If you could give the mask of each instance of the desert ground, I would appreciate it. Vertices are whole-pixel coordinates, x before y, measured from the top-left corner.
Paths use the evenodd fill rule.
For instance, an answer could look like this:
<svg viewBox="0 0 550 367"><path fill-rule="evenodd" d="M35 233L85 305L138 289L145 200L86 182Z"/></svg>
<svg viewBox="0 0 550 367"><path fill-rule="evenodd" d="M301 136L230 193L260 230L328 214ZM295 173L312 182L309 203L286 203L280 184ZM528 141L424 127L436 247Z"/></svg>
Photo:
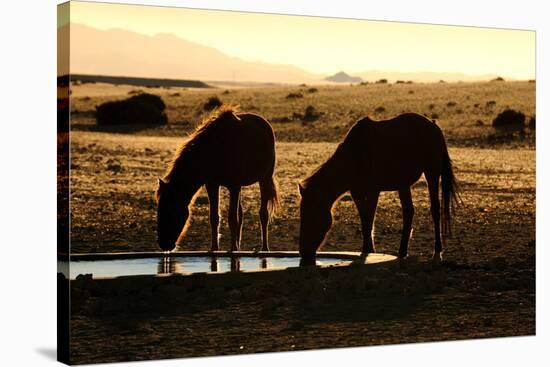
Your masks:
<svg viewBox="0 0 550 367"><path fill-rule="evenodd" d="M297 183L330 156L353 122L367 115L382 120L403 112L418 112L436 120L446 136L460 186L462 203L453 216L453 237L446 246L443 265L434 268L429 261L433 248L433 234L426 186L423 177L413 188L413 199L416 210L409 259L373 284L363 275L344 281L310 274L295 285L274 281L261 285L216 289L191 288L170 301L156 288L141 297L150 303L130 306L134 292L114 294L123 307L114 311L106 305L106 295L89 279L76 281L71 342L74 363L244 353L535 334L535 129L529 128L501 131L490 126L497 114L508 107L522 112L529 118L535 115L535 82L492 81L475 83L391 84L291 86L223 89L141 88L92 83L71 86L71 252L76 253L138 251L156 251L156 208L153 196L158 177L162 175L177 148L205 115L204 104L213 95L225 103L239 104L242 111L258 113L271 121L277 140L277 176L282 207L270 226L270 245L273 250L298 250L299 202ZM161 95L167 106L168 124L161 126L139 126L97 127L94 116L95 105L108 101L125 98L140 91ZM360 251L362 243L358 216L350 197L345 195L336 206L334 225L323 251ZM380 197L375 226L375 243L379 252L397 254L401 228L401 210L397 193L387 192ZM192 224L179 250L209 250L210 234L207 193L201 191L193 209ZM243 190L244 222L242 250L255 250L260 244L258 187L252 186ZM221 249L228 249L227 192L223 191L221 202ZM312 122L302 119L307 106L314 106L317 118ZM172 307L161 307L160 302L177 303Z"/></svg>

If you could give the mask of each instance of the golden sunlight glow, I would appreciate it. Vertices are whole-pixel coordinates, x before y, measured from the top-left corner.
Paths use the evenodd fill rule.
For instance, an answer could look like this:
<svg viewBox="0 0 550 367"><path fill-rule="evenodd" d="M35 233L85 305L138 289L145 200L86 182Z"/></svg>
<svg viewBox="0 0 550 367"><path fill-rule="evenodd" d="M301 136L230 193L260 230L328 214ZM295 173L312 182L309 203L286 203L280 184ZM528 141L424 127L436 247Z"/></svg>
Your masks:
<svg viewBox="0 0 550 367"><path fill-rule="evenodd" d="M251 61L294 65L310 72L328 75L343 70L350 74L372 70L411 72L458 72L472 75L493 74L519 79L535 79L535 31L525 31L357 20L232 12L132 5L71 2L71 22L87 25L102 30L117 28L128 30L147 35L169 33L186 40L213 47L228 55Z"/></svg>

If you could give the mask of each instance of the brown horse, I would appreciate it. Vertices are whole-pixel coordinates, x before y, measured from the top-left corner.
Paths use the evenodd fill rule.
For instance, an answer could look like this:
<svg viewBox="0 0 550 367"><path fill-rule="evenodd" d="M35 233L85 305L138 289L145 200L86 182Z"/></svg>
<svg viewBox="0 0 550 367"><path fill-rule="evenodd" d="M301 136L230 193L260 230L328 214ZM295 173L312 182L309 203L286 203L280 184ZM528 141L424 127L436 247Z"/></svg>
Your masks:
<svg viewBox="0 0 550 367"><path fill-rule="evenodd" d="M314 264L316 252L325 240L327 234L332 225L332 210L339 197L349 191L359 212L362 227L363 243L362 254L375 253L372 231L379 194L383 191L398 191L403 211L403 227L399 253L401 257L407 256L414 212L414 208L411 195L411 187L424 173L428 186L435 237L434 259L440 260L442 251L441 228L445 239L450 233L450 209L457 201L457 186L443 133L436 123L419 114L407 113L385 121L374 121L367 117L354 124L348 132L343 142L337 147L336 152L309 177L299 185L301 197L300 250L303 265ZM440 176L441 180L443 205L440 211L440 202L438 194Z"/></svg>
<svg viewBox="0 0 550 367"><path fill-rule="evenodd" d="M228 222L231 234L231 251L238 251L240 247L243 219L243 214L240 196L241 187L259 182L261 196L260 215L262 238L262 251L269 251L268 242L268 223L273 211L278 206L278 195L275 181L273 176L275 164L275 138L271 125L262 117L247 113L237 114L237 107L221 106L208 118L202 122L187 142L180 147L165 176L159 179L159 185L156 194L158 205L157 228L159 245L162 250L170 251L183 239L189 223L190 211L197 193L202 186L206 187L210 205L211 243L211 251L219 250L218 236L219 224L219 186L227 187L231 196L228 214Z"/></svg>

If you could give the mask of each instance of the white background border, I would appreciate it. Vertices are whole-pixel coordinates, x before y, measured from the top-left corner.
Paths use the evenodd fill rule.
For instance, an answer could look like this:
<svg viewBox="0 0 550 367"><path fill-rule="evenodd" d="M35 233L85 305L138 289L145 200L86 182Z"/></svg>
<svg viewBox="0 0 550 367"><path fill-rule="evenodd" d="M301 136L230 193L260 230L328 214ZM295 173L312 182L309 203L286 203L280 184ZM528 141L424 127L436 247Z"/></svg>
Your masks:
<svg viewBox="0 0 550 367"><path fill-rule="evenodd" d="M0 106L0 179L2 198L0 202L0 243L3 259L0 276L0 364L4 366L38 366L55 364L56 338L56 244L56 109L56 0L23 1L2 2L0 11L2 80ZM547 250L543 243L548 237L548 229L543 224L543 218L548 219L548 188L542 188L548 173L548 163L543 158L548 152L548 128L544 128L548 115L548 77L543 65L548 66L550 24L543 1L436 1L350 1L264 0L260 1L208 0L169 1L136 0L132 2L144 4L323 16L537 30L537 36L537 336L469 341L414 344L394 346L351 348L305 352L276 353L239 356L170 360L135 364L121 363L116 366L138 365L143 366L278 366L282 364L320 366L331 366L337 363L345 364L392 365L400 364L430 366L497 365L501 366L540 365L549 361L544 346L549 346L548 321L548 289Z"/></svg>

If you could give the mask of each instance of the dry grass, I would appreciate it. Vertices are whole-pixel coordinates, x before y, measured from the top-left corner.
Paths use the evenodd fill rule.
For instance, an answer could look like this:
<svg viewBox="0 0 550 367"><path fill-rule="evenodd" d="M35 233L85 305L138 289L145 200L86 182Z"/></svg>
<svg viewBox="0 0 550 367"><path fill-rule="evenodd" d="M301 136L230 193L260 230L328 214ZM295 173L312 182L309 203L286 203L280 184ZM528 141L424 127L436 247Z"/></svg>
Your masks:
<svg viewBox="0 0 550 367"><path fill-rule="evenodd" d="M226 93L221 89L192 89L170 88L145 89L148 93L160 94L167 105L168 125L161 127L144 126L139 135L180 136L194 128L204 112L203 105L208 98L217 95L226 103L240 105L243 111L257 113L272 121L292 121L273 124L278 141L309 142L313 141L336 142L358 118L368 115L376 119L386 119L403 112L414 112L436 116L448 139L452 144L489 146L494 140L487 139L496 133L490 125L499 112L509 108L523 112L528 117L535 114L535 83L523 82L475 83L385 84L373 84L353 86L316 86L317 93L307 93L309 86L233 89ZM128 92L134 88L101 84L73 86L72 112L72 127L78 130L97 130L93 116L95 106L109 100L126 98ZM300 120L293 117L294 113L303 114L309 104L322 114L315 124L303 125ZM535 138L527 136L527 141L516 141L515 145L533 144ZM286 98L290 94L302 94L303 98Z"/></svg>

